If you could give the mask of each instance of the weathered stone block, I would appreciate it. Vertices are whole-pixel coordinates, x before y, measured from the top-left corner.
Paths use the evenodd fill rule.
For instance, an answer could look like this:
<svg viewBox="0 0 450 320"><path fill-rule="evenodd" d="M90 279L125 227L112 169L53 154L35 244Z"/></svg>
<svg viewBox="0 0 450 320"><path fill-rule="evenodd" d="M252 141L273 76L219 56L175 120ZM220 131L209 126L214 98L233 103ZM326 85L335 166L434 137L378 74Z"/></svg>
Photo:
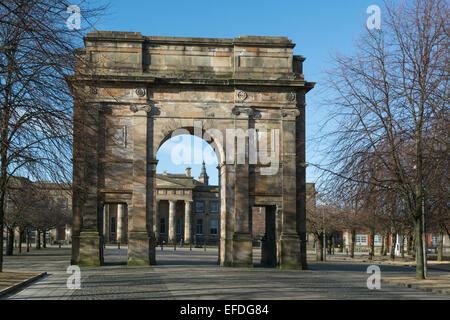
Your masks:
<svg viewBox="0 0 450 320"><path fill-rule="evenodd" d="M155 244L154 239L150 238L146 232L139 232L131 231L129 232L128 247L128 255L127 259L128 265L133 266L137 266L152 265L156 264L155 255Z"/></svg>
<svg viewBox="0 0 450 320"><path fill-rule="evenodd" d="M282 233L279 241L280 245L280 269L301 269L300 260L300 239L297 233Z"/></svg>
<svg viewBox="0 0 450 320"><path fill-rule="evenodd" d="M252 241L251 234L249 233L235 232L233 236L233 256L232 267L253 267L252 252L253 247L252 246Z"/></svg>
<svg viewBox="0 0 450 320"><path fill-rule="evenodd" d="M101 265L100 237L98 232L89 232L81 231L79 238L79 259L77 264L81 267L99 266Z"/></svg>

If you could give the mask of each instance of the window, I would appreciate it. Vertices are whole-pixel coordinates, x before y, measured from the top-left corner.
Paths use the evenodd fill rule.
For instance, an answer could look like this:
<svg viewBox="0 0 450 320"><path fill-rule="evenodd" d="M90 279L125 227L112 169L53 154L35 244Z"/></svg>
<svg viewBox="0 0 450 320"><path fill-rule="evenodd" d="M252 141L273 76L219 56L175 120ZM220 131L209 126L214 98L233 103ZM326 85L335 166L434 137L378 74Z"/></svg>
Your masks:
<svg viewBox="0 0 450 320"><path fill-rule="evenodd" d="M202 201L196 201L195 204L195 212L201 213L204 212L204 202Z"/></svg>
<svg viewBox="0 0 450 320"><path fill-rule="evenodd" d="M161 218L160 221L160 232L161 234L165 234L166 233L165 218Z"/></svg>
<svg viewBox="0 0 450 320"><path fill-rule="evenodd" d="M439 235L432 235L431 240L432 247L433 246L439 246Z"/></svg>
<svg viewBox="0 0 450 320"><path fill-rule="evenodd" d="M179 217L177 220L176 218L176 234L181 234L181 221Z"/></svg>
<svg viewBox="0 0 450 320"><path fill-rule="evenodd" d="M356 245L361 246L367 245L367 235L365 234L356 234Z"/></svg>
<svg viewBox="0 0 450 320"><path fill-rule="evenodd" d="M374 237L374 245L377 246L381 246L382 244L382 236L378 234L377 233Z"/></svg>
<svg viewBox="0 0 450 320"><path fill-rule="evenodd" d="M218 233L218 220L212 219L214 220L210 220L210 234L213 235L217 235Z"/></svg>
<svg viewBox="0 0 450 320"><path fill-rule="evenodd" d="M197 219L196 228L196 234L203 234L203 220L201 219Z"/></svg>
<svg viewBox="0 0 450 320"><path fill-rule="evenodd" d="M65 198L58 198L57 203L58 207L61 209L67 209L67 199Z"/></svg>
<svg viewBox="0 0 450 320"><path fill-rule="evenodd" d="M110 232L112 233L116 233L116 219L115 217L111 217L110 228Z"/></svg>
<svg viewBox="0 0 450 320"><path fill-rule="evenodd" d="M217 201L210 201L209 204L210 206L210 210L208 211L213 212L218 212L219 208L218 203Z"/></svg>

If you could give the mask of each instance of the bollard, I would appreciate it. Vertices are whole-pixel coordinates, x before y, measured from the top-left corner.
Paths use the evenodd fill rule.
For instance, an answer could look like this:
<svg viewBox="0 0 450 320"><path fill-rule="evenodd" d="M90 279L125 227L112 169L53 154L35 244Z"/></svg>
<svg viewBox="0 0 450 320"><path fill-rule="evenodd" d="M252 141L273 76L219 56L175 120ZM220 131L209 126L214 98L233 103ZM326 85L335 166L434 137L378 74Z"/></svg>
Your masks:
<svg viewBox="0 0 450 320"><path fill-rule="evenodd" d="M190 251L192 251L192 245L191 241L189 245L190 247Z"/></svg>
<svg viewBox="0 0 450 320"><path fill-rule="evenodd" d="M120 249L120 242L118 242L118 249Z"/></svg>

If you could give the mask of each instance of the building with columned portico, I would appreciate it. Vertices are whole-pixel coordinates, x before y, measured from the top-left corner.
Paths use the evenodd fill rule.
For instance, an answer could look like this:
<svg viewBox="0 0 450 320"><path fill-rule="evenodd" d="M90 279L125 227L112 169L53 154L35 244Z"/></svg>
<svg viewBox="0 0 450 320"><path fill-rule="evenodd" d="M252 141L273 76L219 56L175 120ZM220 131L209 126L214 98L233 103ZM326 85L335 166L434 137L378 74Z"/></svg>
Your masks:
<svg viewBox="0 0 450 320"><path fill-rule="evenodd" d="M206 244L215 245L219 243L220 233L220 208L219 187L215 185L209 185L209 177L206 171L205 165L203 162L200 175L197 180L191 176L191 168L186 168L186 174L172 174L165 171L161 174L156 174L156 211L153 218L155 222L154 231L158 244L167 243L202 245ZM127 243L128 217L126 204L110 204L104 207L104 238L106 243Z"/></svg>

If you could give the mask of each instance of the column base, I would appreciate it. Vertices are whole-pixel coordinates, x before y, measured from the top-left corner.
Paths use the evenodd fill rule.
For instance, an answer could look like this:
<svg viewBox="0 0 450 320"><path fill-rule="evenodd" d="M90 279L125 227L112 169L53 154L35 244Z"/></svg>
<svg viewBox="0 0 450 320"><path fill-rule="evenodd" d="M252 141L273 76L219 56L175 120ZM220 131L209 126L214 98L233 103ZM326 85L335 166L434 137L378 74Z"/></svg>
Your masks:
<svg viewBox="0 0 450 320"><path fill-rule="evenodd" d="M232 267L253 267L252 252L253 248L251 234L249 233L245 233L235 232L233 236L233 252L232 257L233 255Z"/></svg>
<svg viewBox="0 0 450 320"><path fill-rule="evenodd" d="M221 237L219 247L220 245L219 254L220 254L219 259L219 265L225 267L232 267L232 263L233 255L232 257L233 244L233 240L231 239L226 238L222 238Z"/></svg>
<svg viewBox="0 0 450 320"><path fill-rule="evenodd" d="M141 266L154 265L156 264L155 253L155 239L150 237L147 232L143 231L130 231L128 239L128 253L127 264L130 266Z"/></svg>
<svg viewBox="0 0 450 320"><path fill-rule="evenodd" d="M305 240L300 240L300 269L303 270L308 270L307 257L307 244Z"/></svg>
<svg viewBox="0 0 450 320"><path fill-rule="evenodd" d="M100 244L101 246L100 236L98 232L88 232L90 231L83 232L83 230L78 238L79 244L79 248L78 261L76 264L81 267L100 266L101 264L101 257Z"/></svg>
<svg viewBox="0 0 450 320"><path fill-rule="evenodd" d="M281 233L280 240L280 269L301 269L300 260L300 239L298 233Z"/></svg>
<svg viewBox="0 0 450 320"><path fill-rule="evenodd" d="M80 241L79 236L72 235L72 250L71 261L71 265L77 265L79 262L80 244Z"/></svg>

